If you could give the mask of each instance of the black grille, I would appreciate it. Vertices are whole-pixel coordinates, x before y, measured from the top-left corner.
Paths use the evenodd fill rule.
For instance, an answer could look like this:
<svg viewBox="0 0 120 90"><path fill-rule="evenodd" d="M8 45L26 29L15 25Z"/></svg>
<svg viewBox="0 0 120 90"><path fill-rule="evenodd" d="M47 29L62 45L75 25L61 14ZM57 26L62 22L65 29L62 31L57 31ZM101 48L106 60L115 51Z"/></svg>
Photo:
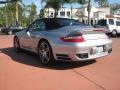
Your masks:
<svg viewBox="0 0 120 90"><path fill-rule="evenodd" d="M65 54L56 54L57 58L61 60L71 60L71 58L69 58L69 56Z"/></svg>
<svg viewBox="0 0 120 90"><path fill-rule="evenodd" d="M78 57L83 59L88 58L88 53L80 53L82 54L77 54Z"/></svg>

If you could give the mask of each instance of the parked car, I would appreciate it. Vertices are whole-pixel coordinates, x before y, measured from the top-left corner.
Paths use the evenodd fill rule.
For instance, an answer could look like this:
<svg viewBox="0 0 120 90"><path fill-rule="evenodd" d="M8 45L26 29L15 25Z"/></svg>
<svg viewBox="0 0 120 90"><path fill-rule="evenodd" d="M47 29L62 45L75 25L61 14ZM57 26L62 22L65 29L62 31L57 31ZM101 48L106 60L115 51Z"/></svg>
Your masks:
<svg viewBox="0 0 120 90"><path fill-rule="evenodd" d="M0 34L2 29L0 26Z"/></svg>
<svg viewBox="0 0 120 90"><path fill-rule="evenodd" d="M34 53L38 54L39 57L42 64L50 64L54 62L56 60L75 61L83 61L90 60L102 57L107 55L111 53L112 49L112 42L108 37L106 34L99 30L88 26L84 24L71 19L59 18L53 19L55 18L46 18L42 19L38 19L33 22L27 29L26 31L21 31L15 34L14 39L14 48L16 51L20 51L20 49L23 49L34 52Z"/></svg>
<svg viewBox="0 0 120 90"><path fill-rule="evenodd" d="M11 35L16 33L17 32L21 31L23 28L24 27L18 26L8 26L10 27L6 27L2 28L1 33L5 33L7 35Z"/></svg>
<svg viewBox="0 0 120 90"><path fill-rule="evenodd" d="M104 29L105 33L107 34L111 34L113 36L118 36L116 35L120 34L120 20L118 20L115 18L106 18L108 19L103 19L99 20L97 24L95 26L96 28L100 28Z"/></svg>

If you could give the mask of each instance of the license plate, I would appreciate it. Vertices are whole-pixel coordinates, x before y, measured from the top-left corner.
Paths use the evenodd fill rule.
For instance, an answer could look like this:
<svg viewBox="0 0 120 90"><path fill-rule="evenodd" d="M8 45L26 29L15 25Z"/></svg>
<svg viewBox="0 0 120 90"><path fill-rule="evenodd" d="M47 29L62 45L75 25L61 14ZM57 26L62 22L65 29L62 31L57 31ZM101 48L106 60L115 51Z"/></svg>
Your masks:
<svg viewBox="0 0 120 90"><path fill-rule="evenodd" d="M97 52L100 53L104 51L103 46L99 46L98 48L97 46Z"/></svg>

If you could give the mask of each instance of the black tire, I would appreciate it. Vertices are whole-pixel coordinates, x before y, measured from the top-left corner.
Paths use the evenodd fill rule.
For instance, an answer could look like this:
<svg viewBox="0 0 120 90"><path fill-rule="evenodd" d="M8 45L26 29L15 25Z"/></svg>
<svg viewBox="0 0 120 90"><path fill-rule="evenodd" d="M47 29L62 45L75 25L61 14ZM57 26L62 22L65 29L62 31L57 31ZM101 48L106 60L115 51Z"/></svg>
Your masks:
<svg viewBox="0 0 120 90"><path fill-rule="evenodd" d="M115 30L112 31L112 36L115 37L117 37L117 31Z"/></svg>
<svg viewBox="0 0 120 90"><path fill-rule="evenodd" d="M21 50L19 40L17 37L14 37L14 43L13 41L14 49L16 52L20 52Z"/></svg>
<svg viewBox="0 0 120 90"><path fill-rule="evenodd" d="M42 40L42 42L41 40L38 46L38 55L40 60L42 64L46 65L50 65L54 63L55 61L54 56L53 58L53 53L50 45L46 40Z"/></svg>

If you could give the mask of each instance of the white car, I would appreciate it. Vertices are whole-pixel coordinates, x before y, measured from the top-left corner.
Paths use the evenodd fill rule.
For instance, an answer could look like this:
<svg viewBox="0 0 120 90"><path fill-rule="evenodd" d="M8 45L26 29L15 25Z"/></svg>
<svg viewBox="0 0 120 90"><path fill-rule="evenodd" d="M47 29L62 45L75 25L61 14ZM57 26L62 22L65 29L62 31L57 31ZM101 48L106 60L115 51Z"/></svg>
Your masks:
<svg viewBox="0 0 120 90"><path fill-rule="evenodd" d="M28 29L19 32L15 34L14 39L14 47L16 51L20 51L18 50L23 49L34 52L35 53L40 57L40 60L42 64L48 64L52 63L56 60L75 61L83 61L90 60L102 57L110 54L112 50L112 42L108 37L108 36L101 31L101 30L90 27L77 21L71 19L59 18L48 18L44 19L39 19L33 22L28 28Z"/></svg>
<svg viewBox="0 0 120 90"><path fill-rule="evenodd" d="M110 34L114 36L118 36L116 35L120 34L120 20L119 20L116 18L105 18L107 19L102 19L98 21L98 22L95 26L96 28L100 28L104 29L105 33Z"/></svg>

